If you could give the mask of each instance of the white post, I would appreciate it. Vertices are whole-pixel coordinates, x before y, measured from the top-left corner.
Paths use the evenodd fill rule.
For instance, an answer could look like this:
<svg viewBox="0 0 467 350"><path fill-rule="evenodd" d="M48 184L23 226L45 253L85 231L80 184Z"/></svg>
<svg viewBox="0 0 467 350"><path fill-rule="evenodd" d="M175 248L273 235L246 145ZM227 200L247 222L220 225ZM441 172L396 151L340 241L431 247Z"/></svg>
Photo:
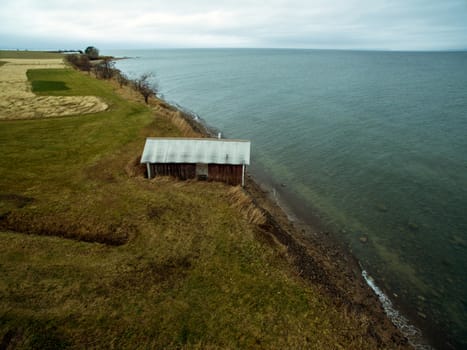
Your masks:
<svg viewBox="0 0 467 350"><path fill-rule="evenodd" d="M243 164L242 167L242 187L244 187L245 183L245 164Z"/></svg>
<svg viewBox="0 0 467 350"><path fill-rule="evenodd" d="M147 167L148 179L151 179L152 177L150 164L148 163L146 163Z"/></svg>

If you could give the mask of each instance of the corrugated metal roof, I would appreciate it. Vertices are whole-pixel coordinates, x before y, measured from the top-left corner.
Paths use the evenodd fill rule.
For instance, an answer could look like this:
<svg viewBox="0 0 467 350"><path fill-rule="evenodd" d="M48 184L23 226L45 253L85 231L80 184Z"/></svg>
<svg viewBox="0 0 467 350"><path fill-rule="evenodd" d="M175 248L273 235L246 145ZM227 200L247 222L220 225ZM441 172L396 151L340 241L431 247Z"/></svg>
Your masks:
<svg viewBox="0 0 467 350"><path fill-rule="evenodd" d="M214 139L200 138L202 139L186 138L147 138L141 160L141 163L194 163L217 164L241 164L250 165L250 141L244 140Z"/></svg>

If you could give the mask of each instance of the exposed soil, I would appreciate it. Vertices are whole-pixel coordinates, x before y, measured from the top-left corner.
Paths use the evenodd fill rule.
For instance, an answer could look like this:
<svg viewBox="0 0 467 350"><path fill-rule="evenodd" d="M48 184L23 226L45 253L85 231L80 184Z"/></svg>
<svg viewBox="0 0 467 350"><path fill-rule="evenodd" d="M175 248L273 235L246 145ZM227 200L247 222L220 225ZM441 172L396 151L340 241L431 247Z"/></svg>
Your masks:
<svg viewBox="0 0 467 350"><path fill-rule="evenodd" d="M93 113L104 111L109 106L99 98L95 96L37 96L31 91L31 87L26 74L27 70L32 69L55 68L66 68L62 59L3 59L7 63L0 67L0 120L11 119L26 119L55 117Z"/></svg>

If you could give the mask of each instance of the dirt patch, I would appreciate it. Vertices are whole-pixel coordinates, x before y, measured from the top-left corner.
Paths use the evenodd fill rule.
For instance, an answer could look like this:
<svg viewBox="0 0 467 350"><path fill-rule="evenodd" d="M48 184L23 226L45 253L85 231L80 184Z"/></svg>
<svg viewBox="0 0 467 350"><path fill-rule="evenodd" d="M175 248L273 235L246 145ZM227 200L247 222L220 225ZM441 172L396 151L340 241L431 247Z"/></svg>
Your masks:
<svg viewBox="0 0 467 350"><path fill-rule="evenodd" d="M94 113L103 111L108 109L108 105L99 98L95 96L36 96L31 90L31 86L26 75L27 70L49 68L53 69L65 67L62 59L5 59L6 63L0 67L0 120L27 119L56 117Z"/></svg>

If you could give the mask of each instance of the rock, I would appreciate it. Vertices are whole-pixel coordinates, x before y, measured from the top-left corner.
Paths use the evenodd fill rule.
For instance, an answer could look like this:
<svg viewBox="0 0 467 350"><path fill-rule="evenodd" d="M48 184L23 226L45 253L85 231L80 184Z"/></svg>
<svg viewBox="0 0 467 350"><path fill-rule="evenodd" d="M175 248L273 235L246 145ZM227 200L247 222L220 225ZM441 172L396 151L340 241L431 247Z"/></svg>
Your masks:
<svg viewBox="0 0 467 350"><path fill-rule="evenodd" d="M418 300L419 300L423 302L427 301L426 300L426 298L424 296L420 295L417 296Z"/></svg>
<svg viewBox="0 0 467 350"><path fill-rule="evenodd" d="M361 237L360 235L359 241L363 244L367 243L368 241L368 236L364 235L362 235Z"/></svg>
<svg viewBox="0 0 467 350"><path fill-rule="evenodd" d="M417 231L419 228L420 227L416 224L412 222L409 222L408 224L408 228L413 231Z"/></svg>
<svg viewBox="0 0 467 350"><path fill-rule="evenodd" d="M451 266L450 262L446 259L442 259L441 262L441 264L447 267L450 267Z"/></svg>
<svg viewBox="0 0 467 350"><path fill-rule="evenodd" d="M463 248L467 247L467 243L466 240L458 236L455 235L450 238L451 245L452 244L455 248L456 246L459 247Z"/></svg>

